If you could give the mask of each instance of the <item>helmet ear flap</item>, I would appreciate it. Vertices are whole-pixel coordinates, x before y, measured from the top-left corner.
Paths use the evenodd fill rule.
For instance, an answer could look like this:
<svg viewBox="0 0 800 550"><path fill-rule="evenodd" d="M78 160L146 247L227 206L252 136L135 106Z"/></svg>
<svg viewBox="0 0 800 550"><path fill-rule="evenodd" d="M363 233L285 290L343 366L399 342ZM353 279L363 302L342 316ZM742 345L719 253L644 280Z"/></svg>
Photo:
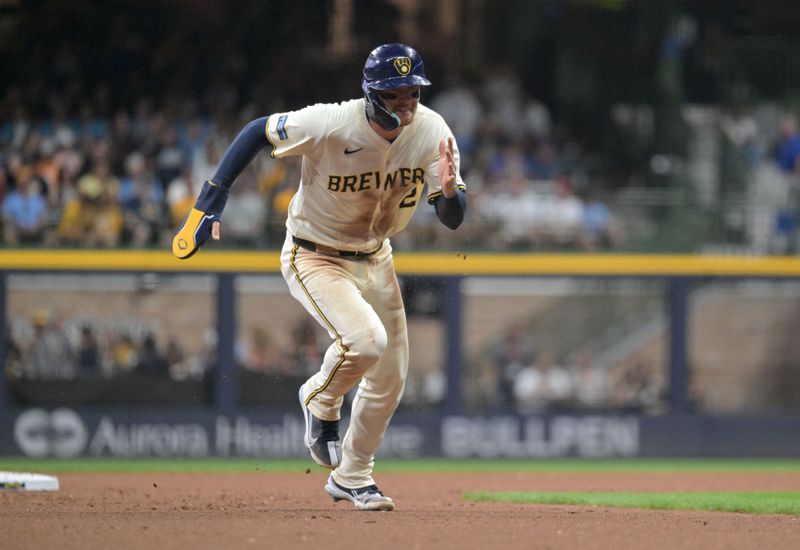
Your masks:
<svg viewBox="0 0 800 550"><path fill-rule="evenodd" d="M399 117L386 109L382 101L375 92L368 88L365 81L362 87L364 92L365 100L365 107L368 118L374 121L383 129L389 131L397 129L401 123Z"/></svg>

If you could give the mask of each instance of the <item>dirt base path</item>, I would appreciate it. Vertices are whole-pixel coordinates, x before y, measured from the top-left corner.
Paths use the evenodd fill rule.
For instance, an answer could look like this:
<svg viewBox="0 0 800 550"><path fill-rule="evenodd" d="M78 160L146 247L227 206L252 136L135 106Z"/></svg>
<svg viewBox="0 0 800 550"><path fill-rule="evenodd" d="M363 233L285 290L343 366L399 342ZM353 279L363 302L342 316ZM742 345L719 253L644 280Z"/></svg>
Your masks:
<svg viewBox="0 0 800 550"><path fill-rule="evenodd" d="M462 499L466 491L500 490L541 491L800 491L800 473L767 474L629 474L615 473L593 474L380 474L380 487L398 503L395 512L356 512L349 503L334 504L323 490L327 473L317 469L309 474L60 474L61 491L54 493L0 492L0 549L186 549L291 548L335 550L444 548L471 549L591 548L596 549L673 549L800 548L800 518L791 516L617 509L606 508L475 503Z"/></svg>

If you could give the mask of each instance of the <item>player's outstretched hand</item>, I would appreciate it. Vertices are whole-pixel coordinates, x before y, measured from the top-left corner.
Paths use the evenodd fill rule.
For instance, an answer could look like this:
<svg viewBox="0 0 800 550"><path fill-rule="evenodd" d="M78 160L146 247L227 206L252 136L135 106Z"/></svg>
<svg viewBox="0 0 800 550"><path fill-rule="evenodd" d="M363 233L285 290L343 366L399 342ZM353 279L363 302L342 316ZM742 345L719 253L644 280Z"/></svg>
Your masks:
<svg viewBox="0 0 800 550"><path fill-rule="evenodd" d="M220 232L220 227L219 216L214 214L208 214L197 209L193 208L185 221L173 239L172 249L174 255L180 259L187 259L196 253L210 237L215 240L219 240Z"/></svg>
<svg viewBox="0 0 800 550"><path fill-rule="evenodd" d="M456 168L455 164L453 138L449 138L440 140L439 145L440 160L438 167L438 174L442 192L445 198L453 198L456 194Z"/></svg>
<svg viewBox="0 0 800 550"><path fill-rule="evenodd" d="M229 190L209 180L205 182L195 205L173 239L172 249L175 256L181 259L187 259L197 252L204 243L210 238L218 241L220 237L220 228L221 214L227 200Z"/></svg>

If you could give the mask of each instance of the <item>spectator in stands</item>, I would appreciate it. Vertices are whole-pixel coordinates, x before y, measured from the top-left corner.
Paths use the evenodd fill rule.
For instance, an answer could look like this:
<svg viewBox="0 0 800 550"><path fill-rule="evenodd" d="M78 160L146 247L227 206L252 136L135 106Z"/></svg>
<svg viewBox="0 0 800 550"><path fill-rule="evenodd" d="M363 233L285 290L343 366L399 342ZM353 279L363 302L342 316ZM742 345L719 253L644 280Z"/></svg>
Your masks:
<svg viewBox="0 0 800 550"><path fill-rule="evenodd" d="M188 353L176 338L170 337L167 342L166 348L164 354L170 378L177 381L189 380L200 381L204 379L206 367L204 363L205 358L196 353Z"/></svg>
<svg viewBox="0 0 800 550"><path fill-rule="evenodd" d="M472 89L455 78L451 78L449 82L441 92L434 96L431 102L431 107L445 119L452 131L458 144L461 157L461 172L469 170L469 161L474 153L478 138L478 132L484 116L483 108L478 97Z"/></svg>
<svg viewBox="0 0 800 550"><path fill-rule="evenodd" d="M213 139L210 139L209 128L200 118L193 115L178 134L178 144L183 153L184 163L189 164L193 164L198 157L202 156L205 152L209 143L214 143ZM194 168L193 173L210 173L210 171L206 172L199 172ZM212 170L216 168L216 164L210 169Z"/></svg>
<svg viewBox="0 0 800 550"><path fill-rule="evenodd" d="M481 209L490 223L495 224L499 230L491 235L492 246L501 249L530 249L539 238L542 227L542 197L537 192L530 181L521 176L517 175L483 200Z"/></svg>
<svg viewBox="0 0 800 550"><path fill-rule="evenodd" d="M17 173L16 184L15 188L8 192L2 202L3 240L8 244L14 245L25 244L34 244L42 241L46 227L47 203L39 189L39 180L35 178L33 167L24 164Z"/></svg>
<svg viewBox="0 0 800 550"><path fill-rule="evenodd" d="M114 375L126 374L132 372L138 363L138 358L137 349L132 337L127 333L113 335L111 339L112 343L113 371Z"/></svg>
<svg viewBox="0 0 800 550"><path fill-rule="evenodd" d="M583 194L583 201L579 237L580 248L590 251L599 250L605 250L615 247L621 240L620 232L609 208L597 196L593 190L587 189Z"/></svg>
<svg viewBox="0 0 800 550"><path fill-rule="evenodd" d="M81 177L78 183L78 195L66 204L58 229L60 239L62 243L74 245L114 247L119 244L123 225L123 218L117 202L118 190L118 181L111 175L107 161L98 161L91 172Z"/></svg>
<svg viewBox="0 0 800 550"><path fill-rule="evenodd" d="M549 140L543 140L536 145L534 151L531 161L530 177L539 180L554 180L561 174L562 170L561 160L559 157L559 153L554 143Z"/></svg>
<svg viewBox="0 0 800 550"><path fill-rule="evenodd" d="M568 370L562 366L555 364L550 354L542 353L534 363L523 368L516 376L513 387L513 395L518 408L521 412L532 411L568 404L573 396L574 388L574 382Z"/></svg>
<svg viewBox="0 0 800 550"><path fill-rule="evenodd" d="M555 180L553 195L546 200L542 208L545 227L545 236L548 246L559 248L575 248L579 236L583 213L583 205L580 199L575 195L571 181L566 175L558 175Z"/></svg>
<svg viewBox="0 0 800 550"><path fill-rule="evenodd" d="M214 137L209 137L205 143L204 147L200 150L195 152L193 158L191 171L195 174L209 174L214 172L221 158L221 154L220 145ZM196 196L202 190L202 182L193 181L192 196Z"/></svg>
<svg viewBox="0 0 800 550"><path fill-rule="evenodd" d="M529 97L525 99L523 109L523 116L521 122L523 127L525 140L536 143L549 141L552 137L552 117L550 111L546 105L535 97Z"/></svg>
<svg viewBox="0 0 800 550"><path fill-rule="evenodd" d="M283 361L284 353L275 344L267 331L261 326L254 326L249 333L249 337L237 351L237 355L239 355L238 362L246 369L264 373L277 372L294 372L296 366L287 364Z"/></svg>
<svg viewBox="0 0 800 550"><path fill-rule="evenodd" d="M610 389L608 377L604 367L595 363L591 354L587 350L582 350L576 355L574 365L571 370L573 371L575 388L574 397L577 405L590 408L598 408L607 405L610 399Z"/></svg>
<svg viewBox="0 0 800 550"><path fill-rule="evenodd" d="M485 78L482 93L487 109L484 126L490 137L515 141L521 141L524 137L524 129L521 123L524 119L523 106L523 94L522 85L517 72L511 65L505 64L492 68Z"/></svg>
<svg viewBox="0 0 800 550"><path fill-rule="evenodd" d="M7 165L5 162L0 161L0 205L2 205L6 195L11 191L14 186L13 178Z"/></svg>
<svg viewBox="0 0 800 550"><path fill-rule="evenodd" d="M46 198L49 208L57 209L60 205L61 199L61 185L62 181L61 168L55 158L56 150L56 142L54 138L48 137L42 139L37 156L37 160L35 164L35 173L42 185L41 193Z"/></svg>
<svg viewBox="0 0 800 550"><path fill-rule="evenodd" d="M497 375L497 387L503 402L510 404L514 401L514 384L520 371L536 359L536 352L532 341L523 324L514 324L505 334L502 341L492 350L491 356Z"/></svg>
<svg viewBox="0 0 800 550"><path fill-rule="evenodd" d="M169 215L170 227L178 227L183 223L194 204L194 197L191 192L192 186L191 182L192 178L190 170L187 167L179 177L174 178L167 186L166 199Z"/></svg>
<svg viewBox="0 0 800 550"><path fill-rule="evenodd" d="M730 167L747 171L753 164L757 157L760 138L760 133L758 125L747 103L747 91L740 87L736 87L731 91L732 97L720 117L720 130L725 143L732 147L734 156Z"/></svg>
<svg viewBox="0 0 800 550"><path fill-rule="evenodd" d="M780 138L777 146L776 155L776 160L783 173L795 175L800 174L800 132L798 129L797 117L792 113L787 113L782 118L780 122Z"/></svg>
<svg viewBox="0 0 800 550"><path fill-rule="evenodd" d="M499 369L490 361L483 361L477 367L477 374L474 379L474 383L464 388L469 401L474 404L479 408L492 408L500 405L513 403L513 392L508 388L501 389L500 382L501 382Z"/></svg>
<svg viewBox="0 0 800 550"><path fill-rule="evenodd" d="M167 362L164 356L159 351L154 333L148 332L142 340L137 352L137 362L133 373L150 377L161 378L168 378L169 374Z"/></svg>
<svg viewBox="0 0 800 550"><path fill-rule="evenodd" d="M181 176L185 166L189 164L184 152L178 143L176 128L171 124L167 123L162 128L159 137L159 148L156 154L156 174L158 178L164 185L169 186L173 180Z"/></svg>
<svg viewBox="0 0 800 550"><path fill-rule="evenodd" d="M200 354L199 365L191 365L194 367L190 372L196 373L198 371L202 372L204 376L213 374L217 367L218 345L218 335L216 329L208 327L204 332L203 339L203 347ZM213 379L213 376L209 376L209 379Z"/></svg>
<svg viewBox="0 0 800 550"><path fill-rule="evenodd" d="M146 158L142 153L136 151L128 155L125 161L126 176L120 181L118 199L123 216L123 241L134 246L139 247L157 243L159 232L166 226L164 217L165 209L165 199L162 185L157 179L152 171L148 170Z"/></svg>
<svg viewBox="0 0 800 550"><path fill-rule="evenodd" d="M237 214L226 220L226 239L232 239L233 243L240 245L253 244L261 244L265 235L265 224L268 214L266 200L258 191L254 178L240 177L236 186L231 190L228 200L228 208L232 208Z"/></svg>
<svg viewBox="0 0 800 550"><path fill-rule="evenodd" d="M101 368L101 359L99 346L91 326L85 325L81 327L79 346L77 350L77 364L78 376L82 378L94 378L99 376Z"/></svg>
<svg viewBox="0 0 800 550"><path fill-rule="evenodd" d="M731 92L731 100L724 106L720 119L720 156L717 195L716 222L720 236L727 242L741 242L745 236L742 220L746 210L751 208L753 204L744 205L753 180L752 171L758 159L759 133L758 125L747 104L747 90L742 86L734 86Z"/></svg>
<svg viewBox="0 0 800 550"><path fill-rule="evenodd" d="M83 169L85 162L85 156L82 151L78 148L75 132L67 126L64 126L55 133L56 149L53 159L58 168L61 179L59 189L59 193L52 198L57 200L62 203L68 198L66 194L68 186L77 182Z"/></svg>
<svg viewBox="0 0 800 550"><path fill-rule="evenodd" d="M293 352L291 359L295 373L299 375L315 372L322 361L325 350L325 346L320 344L318 338L317 325L309 318L303 317L295 326L292 331L292 348Z"/></svg>
<svg viewBox="0 0 800 550"><path fill-rule="evenodd" d="M153 109L152 100L148 97L142 96L134 100L133 110L131 119L130 130L133 140L137 145L139 150L146 153L154 152L158 148L156 131L161 127L155 122L164 117L157 117Z"/></svg>
<svg viewBox="0 0 800 550"><path fill-rule="evenodd" d="M110 141L109 162L113 173L118 174L124 174L127 170L126 161L132 153L138 149L133 135L131 118L125 110L115 112L112 123Z"/></svg>
<svg viewBox="0 0 800 550"><path fill-rule="evenodd" d="M109 122L102 113L97 111L88 98L84 98L84 100L79 107L79 134L81 140L90 143L108 137L110 132L110 126Z"/></svg>
<svg viewBox="0 0 800 550"><path fill-rule="evenodd" d="M443 369L439 368L434 368L424 372L421 379L420 394L425 405L435 405L443 402L447 392L447 378Z"/></svg>
<svg viewBox="0 0 800 550"><path fill-rule="evenodd" d="M5 364L0 372L0 376L5 375L7 379L14 379L21 378L24 373L24 358L22 349L14 337L10 324L6 324L4 333L5 343Z"/></svg>
<svg viewBox="0 0 800 550"><path fill-rule="evenodd" d="M661 381L654 371L654 367L642 361L637 361L631 365L621 367L618 373L618 379L614 385L615 389L615 401L623 407L636 411L651 412L657 410L659 406L663 405L663 389Z"/></svg>
<svg viewBox="0 0 800 550"><path fill-rule="evenodd" d="M495 183L495 185L515 180L525 180L533 178L533 159L520 142L508 142L499 147L492 158L488 166L488 174L489 180Z"/></svg>
<svg viewBox="0 0 800 550"><path fill-rule="evenodd" d="M72 348L58 320L45 310L37 310L32 317L33 335L24 353L24 373L27 378L41 380L67 380L74 377L74 358Z"/></svg>
<svg viewBox="0 0 800 550"><path fill-rule="evenodd" d="M792 113L788 113L780 120L780 139L777 145L776 160L783 177L780 181L784 197L775 218L775 233L772 246L773 252L778 253L794 252L797 246L798 212L798 187L800 183L800 133L796 116Z"/></svg>

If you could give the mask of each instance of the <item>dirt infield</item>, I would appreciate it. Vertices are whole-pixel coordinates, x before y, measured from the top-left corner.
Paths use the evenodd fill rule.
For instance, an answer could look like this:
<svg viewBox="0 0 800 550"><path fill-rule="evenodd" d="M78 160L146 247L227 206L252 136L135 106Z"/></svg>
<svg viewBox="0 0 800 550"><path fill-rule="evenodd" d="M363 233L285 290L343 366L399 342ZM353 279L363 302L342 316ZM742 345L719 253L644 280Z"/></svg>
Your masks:
<svg viewBox="0 0 800 550"><path fill-rule="evenodd" d="M606 508L475 503L462 499L466 491L518 490L523 491L800 491L800 474L702 473L661 474L633 473L407 474L380 474L380 487L398 503L396 512L356 512L349 503L334 504L322 490L327 474L316 469L306 474L60 474L61 490L56 493L0 492L0 548L5 549L176 549L294 548L331 550L445 548L471 549L590 548L599 549L682 548L723 549L746 548L800 548L800 517L772 515L752 516L746 514L635 510Z"/></svg>

